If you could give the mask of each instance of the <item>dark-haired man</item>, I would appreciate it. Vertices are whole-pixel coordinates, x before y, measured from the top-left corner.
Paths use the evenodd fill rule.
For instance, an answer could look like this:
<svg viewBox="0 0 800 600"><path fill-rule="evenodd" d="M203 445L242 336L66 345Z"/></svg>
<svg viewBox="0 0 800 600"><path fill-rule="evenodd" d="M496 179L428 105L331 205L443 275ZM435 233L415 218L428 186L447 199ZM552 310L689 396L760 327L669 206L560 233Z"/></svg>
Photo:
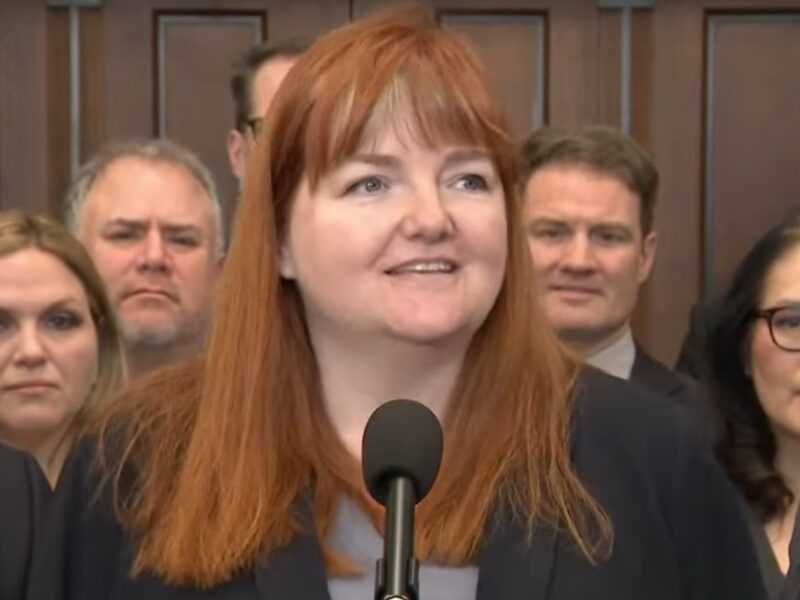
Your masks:
<svg viewBox="0 0 800 600"><path fill-rule="evenodd" d="M691 384L652 358L636 342L631 331L631 321L641 285L647 280L656 254L657 236L653 226L658 174L650 158L631 138L609 127L595 126L572 131L544 127L530 136L523 147L523 179L524 219L536 275L537 289L545 311L561 339L594 366L619 377L632 380L683 403L698 404Z"/></svg>
<svg viewBox="0 0 800 600"><path fill-rule="evenodd" d="M251 48L239 63L231 79L231 89L235 105L235 127L228 132L227 143L228 155L231 168L238 179L241 187L244 180L247 162L253 150L263 124L263 119L282 81L298 57L305 49L305 44L298 42L279 45L263 43Z"/></svg>

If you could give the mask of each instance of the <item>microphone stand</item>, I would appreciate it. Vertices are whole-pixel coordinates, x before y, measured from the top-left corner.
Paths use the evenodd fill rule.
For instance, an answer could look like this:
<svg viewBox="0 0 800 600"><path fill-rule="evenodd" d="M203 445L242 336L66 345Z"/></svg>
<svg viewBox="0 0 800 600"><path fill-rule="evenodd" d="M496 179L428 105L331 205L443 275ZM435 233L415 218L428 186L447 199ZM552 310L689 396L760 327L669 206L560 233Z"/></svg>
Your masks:
<svg viewBox="0 0 800 600"><path fill-rule="evenodd" d="M386 508L384 538L384 557L377 561L375 600L418 600L418 563L413 554L415 493L411 478L399 476L390 480Z"/></svg>

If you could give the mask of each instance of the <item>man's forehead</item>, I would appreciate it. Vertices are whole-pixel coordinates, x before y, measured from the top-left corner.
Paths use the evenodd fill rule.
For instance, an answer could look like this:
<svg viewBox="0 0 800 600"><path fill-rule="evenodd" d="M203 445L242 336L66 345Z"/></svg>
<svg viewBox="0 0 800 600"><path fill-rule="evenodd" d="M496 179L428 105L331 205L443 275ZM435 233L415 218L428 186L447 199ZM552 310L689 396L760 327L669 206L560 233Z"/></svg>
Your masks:
<svg viewBox="0 0 800 600"><path fill-rule="evenodd" d="M85 209L87 218L93 218L104 222L124 220L133 221L157 221L166 223L204 225L212 219L211 202L203 188L186 169L178 165L148 161L131 162L126 158L113 162L93 185L87 196Z"/></svg>
<svg viewBox="0 0 800 600"><path fill-rule="evenodd" d="M567 166L555 165L536 172L529 179L525 189L525 208L527 213L532 216L588 221L605 221L638 224L639 218L639 199L623 182L613 175L592 170L579 166Z"/></svg>
<svg viewBox="0 0 800 600"><path fill-rule="evenodd" d="M259 117L264 115L269 107L279 87L286 75L297 60L297 57L283 55L279 55L263 63L254 74L251 91L251 97L253 117Z"/></svg>

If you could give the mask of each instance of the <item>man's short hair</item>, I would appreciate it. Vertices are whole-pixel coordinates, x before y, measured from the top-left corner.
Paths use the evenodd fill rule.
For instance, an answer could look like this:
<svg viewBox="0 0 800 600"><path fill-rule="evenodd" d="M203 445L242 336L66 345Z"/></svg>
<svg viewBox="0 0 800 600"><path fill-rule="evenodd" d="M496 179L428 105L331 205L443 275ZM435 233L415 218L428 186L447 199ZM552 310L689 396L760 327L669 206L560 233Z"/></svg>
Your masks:
<svg viewBox="0 0 800 600"><path fill-rule="evenodd" d="M137 139L109 144L103 147L79 169L68 190L64 201L65 220L72 233L79 236L86 200L92 188L111 164L122 158L135 158L182 167L196 180L208 197L211 204L216 239L215 251L219 257L224 253L225 243L222 219L222 211L215 182L211 172L192 151L170 140L160 138L156 139Z"/></svg>
<svg viewBox="0 0 800 600"><path fill-rule="evenodd" d="M557 165L586 167L591 170L617 178L627 186L640 199L640 221L643 234L652 231L659 176L657 170L648 154L631 138L618 130L607 126L588 126L574 131L545 126L531 134L522 145L521 186L523 191L533 174L545 167Z"/></svg>
<svg viewBox="0 0 800 600"><path fill-rule="evenodd" d="M235 66L230 82L231 91L233 96L235 107L235 128L242 132L246 129L248 120L252 118L252 86L254 77L259 68L267 62L278 57L295 58L302 54L309 46L308 42L301 40L295 40L279 44L262 43L250 48Z"/></svg>

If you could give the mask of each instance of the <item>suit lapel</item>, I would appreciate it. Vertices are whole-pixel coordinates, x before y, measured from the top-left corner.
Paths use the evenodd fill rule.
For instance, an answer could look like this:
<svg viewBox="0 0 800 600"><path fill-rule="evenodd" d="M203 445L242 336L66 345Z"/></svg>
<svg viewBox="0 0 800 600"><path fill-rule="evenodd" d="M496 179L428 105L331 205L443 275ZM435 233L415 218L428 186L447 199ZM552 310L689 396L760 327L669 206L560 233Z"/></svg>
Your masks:
<svg viewBox="0 0 800 600"><path fill-rule="evenodd" d="M476 600L545 600L549 595L549 589L554 570L558 539L554 531L546 526L539 527L531 540L527 540L523 528L516 522L501 517L494 524L479 558L479 573Z"/></svg>
<svg viewBox="0 0 800 600"><path fill-rule="evenodd" d="M630 380L668 397L672 396L681 390L683 386L680 380L664 367L660 365L646 353L637 346L634 364L632 370Z"/></svg>
<svg viewBox="0 0 800 600"><path fill-rule="evenodd" d="M255 577L259 600L270 600L288 598L294 598L306 600L330 600L324 565L324 561L311 514L310 504L307 498L300 498L296 513L300 531L290 544L272 553L256 568Z"/></svg>

